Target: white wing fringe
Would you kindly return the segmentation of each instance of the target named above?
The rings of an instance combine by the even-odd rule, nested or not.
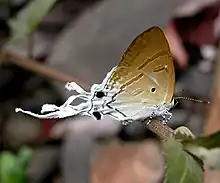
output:
[[[72,116],[76,115],[80,113],[83,115],[88,115],[86,112],[88,109],[90,105],[89,98],[92,95],[88,92],[87,92],[81,87],[74,82],[68,82],[65,86],[66,89],[70,91],[75,91],[80,94],[70,96],[64,104],[59,107],[53,104],[45,104],[43,105],[41,110],[41,114],[36,114],[32,112],[28,111],[26,111],[20,108],[16,108],[15,111],[16,112],[21,112],[37,118],[44,119],[59,118],[63,118]],[[76,106],[71,105],[71,104],[76,98],[80,98],[87,101]],[[50,112],[46,114],[42,114],[46,112]]]

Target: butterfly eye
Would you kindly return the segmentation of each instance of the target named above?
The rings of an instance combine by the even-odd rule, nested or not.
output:
[[[105,95],[105,93],[101,91],[97,91],[96,93],[96,97],[99,98],[103,98]]]
[[[152,87],[151,90],[152,93],[155,93],[156,92],[156,88],[154,87]]]
[[[95,120],[100,120],[101,118],[101,114],[99,112],[95,111],[94,113],[93,111],[93,116],[97,119]]]

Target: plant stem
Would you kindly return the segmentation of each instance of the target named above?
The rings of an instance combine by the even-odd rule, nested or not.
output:
[[[148,124],[146,124],[148,122],[144,121],[144,123],[145,123],[147,128],[157,135],[160,139],[165,141],[170,137],[173,135],[174,132],[175,131],[166,125],[163,125],[162,123],[157,120],[154,120],[154,119]]]

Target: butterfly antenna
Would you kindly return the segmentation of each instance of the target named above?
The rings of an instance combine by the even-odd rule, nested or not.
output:
[[[210,102],[208,101],[204,101],[191,98],[187,97],[183,97],[179,96],[174,98],[177,100],[186,100],[196,102],[202,103],[206,103],[210,104]]]

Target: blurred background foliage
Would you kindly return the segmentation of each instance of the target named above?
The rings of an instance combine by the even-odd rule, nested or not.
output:
[[[0,154],[0,181],[4,183],[10,183],[14,182],[15,183],[19,183],[24,182],[22,183],[28,182],[27,179],[26,172],[29,160],[31,156],[31,149],[30,149],[26,147],[21,147],[19,151],[16,155],[10,152],[4,151]]]

